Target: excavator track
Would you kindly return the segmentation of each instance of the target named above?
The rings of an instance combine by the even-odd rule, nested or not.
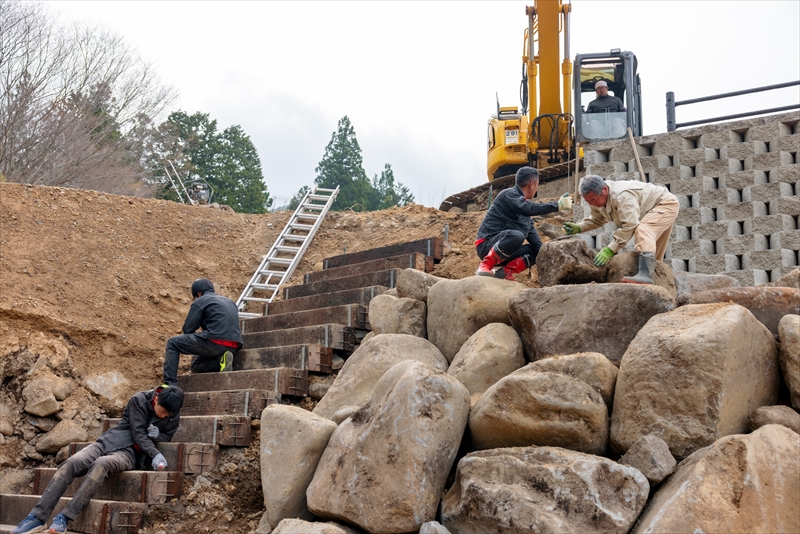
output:
[[[468,190],[450,196],[441,203],[439,210],[444,211],[449,211],[455,207],[465,211],[482,211],[488,209],[490,197],[494,198],[501,190],[515,186],[515,174],[501,177]],[[566,177],[568,173],[575,174],[575,160],[539,169],[539,177],[540,183],[545,183]],[[584,169],[582,157],[578,162],[578,172]]]

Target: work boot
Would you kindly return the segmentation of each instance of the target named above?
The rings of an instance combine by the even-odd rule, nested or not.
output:
[[[495,276],[493,269],[499,263],[504,260],[498,255],[493,247],[481,262],[475,274],[481,276]]]
[[[234,356],[231,351],[225,351],[220,359],[220,372],[233,371],[233,362]]]
[[[524,256],[522,256],[509,261],[506,265],[501,268],[504,272],[504,277],[506,280],[515,281],[514,275],[522,272],[529,267],[528,266]]]
[[[644,284],[654,284],[652,277],[653,270],[657,261],[653,252],[646,251],[639,253],[638,264],[638,273],[632,277],[624,277],[621,281],[625,283]]]

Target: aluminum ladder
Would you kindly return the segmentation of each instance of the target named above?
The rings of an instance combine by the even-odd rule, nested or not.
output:
[[[279,289],[292,275],[333,203],[339,191],[338,185],[335,189],[323,189],[315,187],[306,194],[241,294],[236,303],[240,318],[260,317],[265,314],[246,311],[248,303],[258,303],[267,304],[272,302],[278,294]]]

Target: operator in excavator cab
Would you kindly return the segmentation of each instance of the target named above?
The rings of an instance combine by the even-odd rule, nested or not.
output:
[[[596,99],[590,102],[586,111],[587,114],[597,114],[594,116],[587,116],[588,124],[585,130],[585,135],[590,138],[618,138],[624,136],[626,129],[626,125],[624,121],[616,116],[607,114],[625,112],[626,108],[618,97],[608,95],[608,83],[604,80],[599,80],[595,84]]]
[[[557,201],[546,203],[529,202],[537,193],[539,182],[539,175],[537,169],[530,167],[522,167],[516,172],[515,187],[502,190],[498,195],[485,216],[479,228],[475,245],[477,254],[482,261],[476,272],[480,276],[493,276],[514,281],[514,275],[534,265],[542,243],[530,216],[542,215],[560,210],[568,210],[572,205],[571,196],[567,192]],[[526,239],[528,244],[522,245]]]

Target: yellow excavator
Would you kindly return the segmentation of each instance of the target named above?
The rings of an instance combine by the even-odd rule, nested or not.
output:
[[[534,6],[526,6],[528,25],[524,33],[520,95],[520,106],[501,106],[498,99],[496,114],[489,119],[487,135],[487,172],[489,183],[452,195],[442,202],[440,209],[447,211],[453,208],[472,209],[479,203],[485,209],[492,196],[504,188],[513,186],[513,175],[521,166],[532,166],[540,170],[540,181],[551,181],[576,171],[580,164],[580,144],[623,138],[629,126],[634,136],[642,135],[641,100],[641,87],[635,55],[631,52],[614,49],[606,53],[577,54],[574,63],[570,60],[570,23],[571,5],[568,0],[535,0]],[[589,102],[595,99],[595,83],[602,80],[606,82],[609,94],[623,101],[625,110],[612,113],[586,113]]]

